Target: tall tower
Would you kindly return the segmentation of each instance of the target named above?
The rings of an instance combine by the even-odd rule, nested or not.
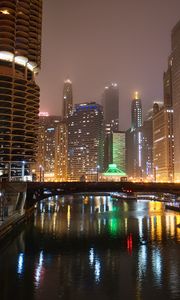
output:
[[[115,124],[112,126],[116,126],[117,127],[113,129],[116,130],[118,130],[119,122],[119,89],[117,83],[113,83],[110,85],[105,87],[102,102],[104,110],[104,115],[105,123],[108,124]]]
[[[1,150],[0,155],[0,175],[11,179],[11,177],[21,177],[25,167],[27,174],[29,171],[30,165],[35,162],[38,124],[39,102],[39,88],[35,81],[35,76],[39,71],[41,59],[41,38],[42,16],[42,0],[37,1],[33,0],[8,0],[4,1],[0,1],[0,26],[1,30],[0,39],[0,146]]]
[[[72,112],[73,103],[73,99],[72,84],[71,80],[67,79],[67,81],[66,79],[64,83],[63,94],[63,118],[66,119],[69,117]]]
[[[138,179],[142,178],[142,109],[141,100],[139,97],[139,93],[135,92],[133,100],[132,98],[131,109],[131,129],[126,132],[126,139],[127,149],[126,156],[127,172],[129,176]]]
[[[140,100],[138,92],[135,92],[134,97],[132,101],[131,108],[131,129],[132,131],[142,126],[142,109],[141,98]]]
[[[110,163],[111,165],[113,161],[113,155],[112,151],[113,145],[112,141],[113,141],[112,133],[119,130],[119,88],[117,84],[118,83],[111,83],[110,85],[105,87],[104,93],[102,99],[102,103],[104,112],[105,126],[105,134],[104,155],[104,170],[108,170],[107,169]]]
[[[172,31],[172,37],[171,35],[172,43],[172,52],[171,57],[172,55],[171,63],[172,89],[173,109],[174,113],[173,114],[173,119],[174,141],[174,177],[175,181],[180,181],[180,136],[179,132],[180,124],[180,117],[179,119],[180,113],[180,20],[175,26]]]

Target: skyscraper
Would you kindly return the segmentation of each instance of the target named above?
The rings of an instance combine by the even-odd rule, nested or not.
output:
[[[117,83],[113,83],[110,85],[105,87],[104,94],[103,93],[102,103],[104,111],[104,115],[105,123],[108,124],[113,124],[110,126],[113,126],[113,130],[118,130],[119,124],[119,89]]]
[[[42,0],[37,1],[31,0],[13,0],[7,0],[5,1],[0,1],[0,25],[1,29],[0,40],[0,146],[1,150],[0,155],[0,172],[1,176],[8,176],[9,180],[13,177],[21,177],[22,170],[24,165],[27,173],[31,164],[34,163],[36,155],[37,130],[38,126],[39,100],[39,88],[35,81],[35,76],[39,71],[41,59],[41,37],[42,15]]]
[[[112,137],[113,141],[112,142],[112,158],[113,164],[117,164],[115,165],[120,169],[125,172],[126,171],[125,160],[125,153],[126,147],[125,132],[121,131],[117,131],[119,132],[113,132]]]
[[[148,113],[148,114],[146,118],[143,123],[142,128],[142,178],[146,180],[151,181],[153,180],[153,110],[151,109]]]
[[[131,129],[132,131],[136,129],[141,127],[142,125],[142,109],[141,98],[140,100],[138,92],[135,92],[134,98],[131,103]]]
[[[174,142],[174,177],[175,181],[180,181],[180,132],[179,134],[180,126],[180,74],[180,20],[175,26],[172,31],[172,37],[171,35],[172,43],[172,51],[170,64],[171,64],[172,91],[173,107],[174,114],[173,117]]]
[[[68,79],[64,81],[63,96],[63,118],[65,119],[69,118],[67,117],[72,113],[73,103],[73,96],[72,87],[72,83],[70,79]]]
[[[67,179],[67,168],[68,162],[67,158],[68,146],[68,127],[66,123],[67,122],[62,121],[57,125],[55,135],[55,180],[60,181],[66,181]]]
[[[112,148],[112,133],[119,130],[119,89],[117,83],[111,83],[111,85],[105,87],[105,88],[102,99],[102,103],[104,112],[105,126],[105,132],[104,153],[104,169],[105,171],[112,162],[112,155],[113,157]]]
[[[49,116],[48,114],[44,114],[40,113],[39,119],[38,134],[38,140],[37,157],[36,170],[37,178],[42,180],[42,173],[45,180],[54,180],[55,164],[55,154],[58,150],[56,142],[56,131],[61,121],[61,117],[59,116]]]
[[[127,159],[127,170],[128,176],[140,179],[142,176],[142,107],[138,92],[135,92],[134,97],[132,100],[131,105],[131,129],[126,132],[127,155],[126,157]]]
[[[172,182],[174,178],[174,140],[172,128],[173,112],[173,108],[164,106],[158,110],[154,110],[153,121],[153,156],[154,176],[154,180],[159,181]]]
[[[104,126],[103,111],[102,106],[93,102],[91,103],[76,104],[72,115],[68,119],[68,174],[69,180],[78,181],[83,176],[91,177],[97,173],[99,167],[102,168],[103,159],[104,137]]]
[[[167,107],[172,107],[173,104],[172,99],[172,57],[170,57],[169,60],[168,64],[168,68],[166,72],[164,72],[163,78],[163,82],[164,98],[164,105]]]

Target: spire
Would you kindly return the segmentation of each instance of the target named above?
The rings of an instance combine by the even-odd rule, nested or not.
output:
[[[139,99],[139,93],[140,92],[136,91],[134,93],[134,99],[137,100]]]

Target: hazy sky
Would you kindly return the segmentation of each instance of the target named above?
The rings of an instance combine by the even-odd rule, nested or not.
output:
[[[41,111],[47,111],[51,114],[61,115],[62,103],[62,91],[64,79],[69,76],[73,83],[74,102],[95,101],[100,102],[101,96],[105,86],[111,82],[118,82],[120,91],[120,121],[121,129],[127,129],[130,124],[130,112],[131,98],[134,90],[140,90],[144,113],[152,106],[152,102],[157,99],[162,99],[163,91],[162,83],[163,73],[167,67],[167,61],[171,48],[171,29],[180,18],[180,0],[44,0],[43,19],[42,62],[42,68],[37,80],[41,89]]]

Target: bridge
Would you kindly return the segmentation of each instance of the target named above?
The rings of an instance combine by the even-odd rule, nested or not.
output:
[[[147,192],[160,193],[168,193],[176,195],[180,195],[180,183],[145,183],[141,182],[137,183],[131,182],[27,182],[26,206],[30,207],[40,200],[57,195],[69,195],[77,193],[106,192],[106,193],[115,192],[120,192],[125,193],[128,195],[132,195],[137,192],[142,192],[149,193]]]
[[[175,195],[180,197],[180,183],[145,183],[141,182],[137,183],[129,182],[0,182],[0,203],[2,207],[7,206],[13,211],[18,211],[25,208],[28,210],[34,206],[34,204],[41,200],[57,195],[70,195],[78,193],[104,193],[119,192],[127,194],[127,196],[132,195],[135,193],[167,193]],[[2,210],[0,207],[0,211]]]

